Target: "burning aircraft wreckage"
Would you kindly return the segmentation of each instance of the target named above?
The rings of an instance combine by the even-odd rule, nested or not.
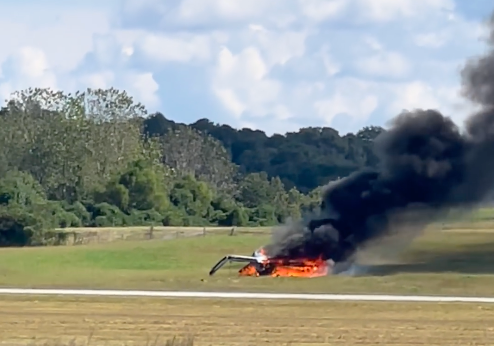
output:
[[[316,277],[328,275],[332,266],[332,261],[323,260],[321,257],[316,259],[302,258],[276,257],[267,256],[264,248],[260,248],[253,253],[252,256],[232,255],[228,255],[222,258],[211,270],[209,274],[212,275],[227,263],[232,262],[248,263],[238,271],[240,276],[261,276],[284,277]]]
[[[324,259],[323,255],[309,257],[305,257],[276,255],[272,256],[269,251],[270,245],[255,250],[251,256],[230,254],[225,256],[216,263],[209,272],[209,275],[213,275],[226,264],[231,262],[242,263],[247,263],[238,272],[240,276],[260,276],[283,277],[296,277],[311,278],[324,276],[332,274],[355,273],[358,267],[351,261],[347,261],[342,263],[336,263],[331,259]]]
[[[229,255],[220,260],[211,270],[211,276],[226,263],[233,261],[247,263],[238,273],[248,276],[290,276],[313,277],[336,273],[338,265],[347,263],[351,266],[357,253],[369,243],[375,243],[389,235],[405,236],[408,240],[418,236],[427,225],[452,211],[471,210],[491,196],[494,188],[494,91],[494,15],[490,20],[490,35],[487,41],[489,46],[486,55],[467,61],[461,72],[462,94],[477,106],[477,110],[467,118],[461,130],[451,119],[436,110],[426,109],[403,112],[393,119],[389,128],[373,139],[374,152],[379,164],[377,168],[358,171],[340,180],[331,183],[323,189],[320,212],[307,220],[286,224],[275,230],[270,243],[250,256]],[[385,247],[383,251],[391,250]]]
[[[240,276],[260,276],[283,277],[296,277],[311,278],[324,276],[332,274],[354,273],[357,268],[350,261],[342,265],[331,260],[325,260],[321,257],[313,259],[307,258],[270,257],[265,254],[264,248],[260,248],[253,253],[252,256],[234,255],[228,255],[224,257],[210,270],[209,275],[213,275],[228,262],[233,262],[248,263],[238,271]]]

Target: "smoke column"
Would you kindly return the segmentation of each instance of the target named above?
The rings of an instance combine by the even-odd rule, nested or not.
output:
[[[489,22],[491,32],[488,42],[489,49],[486,55],[468,61],[461,72],[463,95],[481,106],[481,110],[466,120],[463,132],[447,117],[435,110],[416,110],[412,112],[404,112],[393,119],[388,130],[376,138],[374,149],[381,162],[378,170],[362,170],[326,186],[323,193],[320,214],[307,220],[284,225],[274,231],[272,242],[266,248],[271,255],[294,256],[315,256],[322,255],[337,262],[351,258],[358,248],[370,241],[392,233],[411,232],[417,235],[432,221],[454,208],[468,209],[474,208],[487,197],[494,187],[494,21],[492,17]]]

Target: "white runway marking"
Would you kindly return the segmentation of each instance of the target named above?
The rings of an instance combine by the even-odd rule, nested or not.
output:
[[[99,296],[122,297],[150,297],[173,298],[212,298],[235,299],[274,299],[297,300],[341,301],[374,301],[397,302],[454,302],[477,303],[494,303],[494,297],[464,297],[442,296],[420,296],[398,295],[366,295],[332,294],[295,294],[273,293],[254,293],[232,292],[204,292],[170,291],[145,291],[123,290],[90,290],[68,289],[30,289],[8,288],[0,288],[0,295],[47,295],[70,296]]]

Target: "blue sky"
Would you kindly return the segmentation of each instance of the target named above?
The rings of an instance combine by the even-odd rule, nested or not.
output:
[[[148,0],[24,1],[0,0],[0,41],[0,97],[5,100],[12,91],[32,87],[47,87],[69,91],[94,87],[125,89],[151,112],[160,111],[170,119],[188,123],[204,117],[236,127],[250,127],[264,130],[269,134],[296,130],[304,126],[332,126],[343,134],[370,124],[383,125],[403,109],[435,108],[450,116],[459,124],[474,109],[459,93],[460,83],[458,71],[467,58],[479,54],[486,48],[481,39],[486,32],[483,22],[494,8],[492,0],[459,1],[449,0]]]

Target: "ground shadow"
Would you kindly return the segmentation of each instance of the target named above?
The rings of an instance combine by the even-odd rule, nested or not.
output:
[[[412,252],[405,255],[405,260],[400,263],[395,264],[373,265],[366,270],[367,275],[383,276],[401,273],[450,273],[473,274],[494,274],[494,241],[489,243],[465,245],[452,251],[444,251],[424,250]]]

